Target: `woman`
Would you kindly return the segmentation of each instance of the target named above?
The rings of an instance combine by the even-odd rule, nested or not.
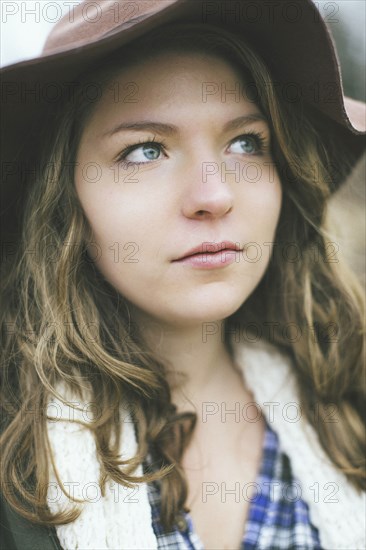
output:
[[[323,97],[304,98],[306,86],[292,81],[294,56],[309,46],[285,10],[271,33],[263,17],[252,27],[243,1],[235,24],[226,20],[227,3],[176,2],[127,4],[122,2],[100,4],[101,16],[91,39],[88,2],[75,10],[75,17],[56,26],[37,65],[15,66],[6,77],[9,106],[7,157],[11,148],[24,163],[18,175],[13,165],[6,164],[4,188],[10,206],[5,224],[10,235],[4,260],[2,381],[4,410],[2,433],[2,487],[5,548],[113,548],[363,548],[364,483],[362,353],[362,293],[355,279],[331,260],[332,249],[325,226],[327,201],[360,155],[365,143],[342,112],[339,79],[334,107]],[[332,59],[331,71],[319,81],[320,87],[337,74],[330,40],[311,3],[303,1],[302,25],[318,29],[318,43],[326,41],[327,49],[320,63]],[[276,46],[283,62],[278,70],[270,45]],[[29,82],[37,86],[30,102],[22,102],[27,96]],[[284,49],[284,38],[293,40],[293,52]],[[311,51],[299,73],[312,64]],[[26,135],[17,146],[15,136]]]

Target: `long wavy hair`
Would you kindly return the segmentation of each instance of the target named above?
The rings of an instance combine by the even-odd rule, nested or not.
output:
[[[125,486],[160,479],[162,495],[162,522],[166,530],[171,528],[180,509],[186,508],[187,483],[181,460],[195,427],[196,415],[190,412],[179,414],[172,402],[166,366],[145,343],[138,326],[131,324],[127,302],[99,273],[87,252],[92,235],[75,191],[72,169],[83,128],[96,102],[88,101],[82,92],[85,82],[92,81],[104,86],[128,63],[164,50],[210,52],[220,56],[237,67],[269,122],[273,139],[272,153],[282,182],[283,198],[273,251],[267,270],[258,286],[241,307],[225,321],[227,327],[260,327],[262,337],[272,341],[292,356],[302,409],[318,434],[320,442],[333,464],[345,474],[354,487],[365,490],[363,406],[365,402],[365,380],[362,361],[365,330],[363,322],[364,300],[361,287],[356,278],[342,263],[330,261],[331,241],[326,225],[328,200],[331,195],[333,175],[346,169],[348,156],[328,132],[330,122],[303,102],[289,103],[276,90],[269,71],[259,56],[239,37],[219,29],[187,23],[171,25],[162,32],[155,30],[133,44],[85,70],[74,98],[60,104],[53,125],[53,136],[46,127],[40,165],[51,167],[32,178],[24,205],[22,233],[16,254],[3,267],[1,300],[1,398],[3,420],[1,438],[1,484],[4,497],[17,512],[33,522],[49,526],[71,522],[81,513],[79,509],[51,514],[47,504],[50,464],[47,431],[47,403],[51,396],[62,399],[55,387],[62,382],[81,398],[87,383],[93,401],[98,403],[101,413],[88,427],[94,434],[101,467],[102,491],[108,478]],[[123,462],[117,452],[124,425],[118,413],[122,400],[127,400],[132,409],[138,445],[137,455]],[[136,466],[144,461],[152,448],[156,468],[139,477],[133,475]],[[326,422],[329,404],[337,408],[337,422]],[[289,326],[296,326],[302,337],[289,337]],[[289,242],[297,251],[296,261],[290,258]],[[274,329],[269,336],[264,329],[273,320]]]

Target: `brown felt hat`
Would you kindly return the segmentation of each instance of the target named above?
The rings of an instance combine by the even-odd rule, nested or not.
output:
[[[329,32],[312,0],[278,0],[272,3],[266,0],[85,0],[75,7],[51,30],[42,53],[39,57],[6,67],[1,70],[1,224],[3,232],[2,241],[10,245],[14,241],[18,232],[22,198],[26,192],[28,166],[23,159],[36,159],[42,142],[38,139],[40,126],[52,120],[52,112],[60,94],[64,95],[68,87],[84,70],[115,50],[160,25],[183,21],[214,25],[240,34],[260,54],[277,83],[295,86],[301,100],[310,105],[329,123],[324,140],[325,145],[330,134],[337,134],[346,149],[352,153],[352,163],[356,162],[365,147],[366,112],[364,103],[344,97],[338,57]],[[342,180],[334,182],[334,190],[340,186]]]

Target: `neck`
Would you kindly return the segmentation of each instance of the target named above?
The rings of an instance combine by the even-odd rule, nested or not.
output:
[[[145,340],[156,356],[168,367],[168,379],[171,390],[173,403],[181,410],[187,410],[187,405],[191,404],[196,408],[200,407],[200,402],[226,398],[228,391],[235,385],[243,386],[242,378],[225,344],[224,338],[225,330],[225,321],[221,321],[185,326],[177,326],[165,325],[138,315],[138,323]]]

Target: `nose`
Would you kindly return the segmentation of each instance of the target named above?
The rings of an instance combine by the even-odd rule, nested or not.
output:
[[[232,178],[225,169],[226,163],[219,159],[208,162],[202,160],[206,156],[196,155],[190,161],[183,171],[182,175],[186,185],[183,185],[184,193],[182,205],[182,212],[185,217],[193,219],[215,219],[223,217],[232,211],[234,202],[234,198]]]

